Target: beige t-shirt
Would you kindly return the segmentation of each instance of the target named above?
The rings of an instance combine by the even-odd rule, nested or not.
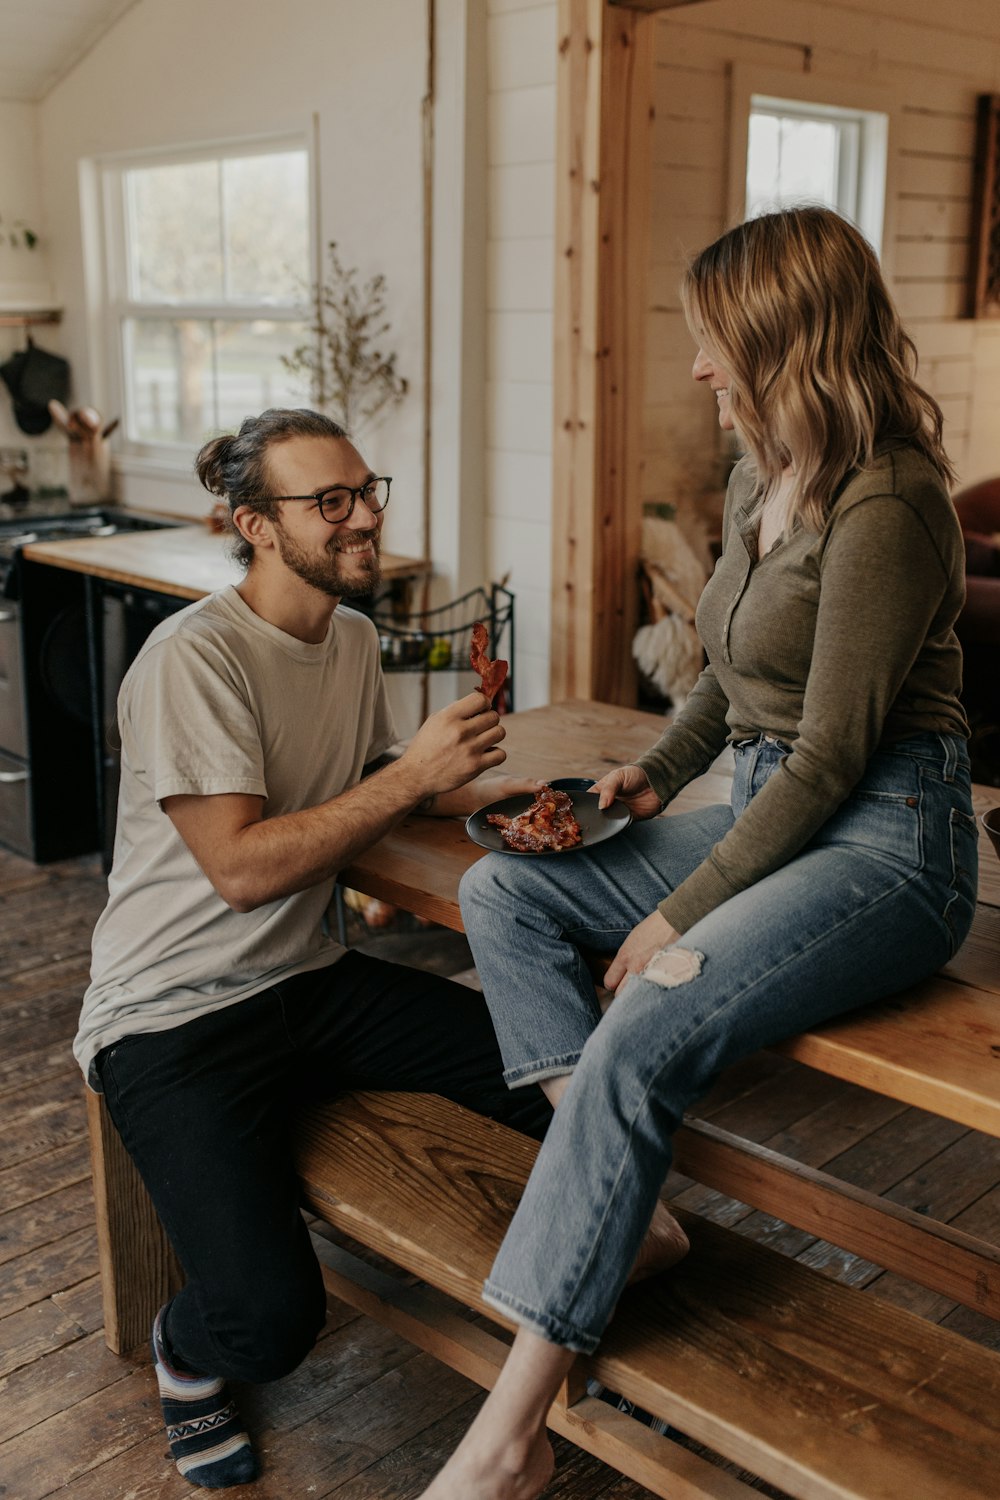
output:
[[[305,644],[259,618],[231,587],[174,615],[154,630],[123,681],[118,708],[122,753],[118,822],[108,904],[95,928],[90,986],[85,994],[74,1052],[92,1086],[91,1063],[98,1051],[124,1035],[169,1029],[254,994],[281,978],[334,963],[344,951],[326,929],[333,879],[245,914],[234,912],[219,896],[160,806],[163,798],[178,794],[246,793],[264,796],[264,818],[317,806],[359,782],[363,767],[396,741],[382,676],[376,630],[369,619],[339,605],[325,641]]]

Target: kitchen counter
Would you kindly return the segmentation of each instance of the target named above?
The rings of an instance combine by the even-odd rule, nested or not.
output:
[[[122,532],[112,536],[27,544],[22,551],[26,560],[117,582],[128,586],[193,600],[242,580],[244,570],[227,556],[227,538],[202,524],[136,532]],[[428,576],[432,564],[415,558],[382,553],[382,577],[387,582]]]

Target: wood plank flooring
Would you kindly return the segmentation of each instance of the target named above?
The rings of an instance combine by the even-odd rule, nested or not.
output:
[[[40,868],[0,850],[0,1353],[0,1493],[6,1499],[155,1500],[202,1494],[181,1480],[167,1454],[147,1349],[121,1359],[107,1353],[103,1340],[82,1083],[69,1049],[88,973],[90,931],[104,901],[104,882],[95,860],[86,859]],[[346,1307],[337,1307],[310,1359],[288,1379],[240,1395],[266,1471],[258,1483],[241,1491],[250,1500],[335,1496],[340,1500],[410,1500],[419,1493],[465,1429],[482,1398],[477,1388]],[[760,1055],[727,1072],[698,1112],[719,1125],[991,1240],[1000,1241],[1000,1143],[778,1058]],[[676,1176],[671,1185],[679,1202],[822,1270],[992,1346],[1000,1348],[1000,1326],[749,1207]],[[566,1444],[557,1444],[559,1468],[546,1496],[566,1500],[643,1500],[646,1491]],[[469,969],[468,949],[458,935],[410,930],[367,939],[366,948],[451,973]]]

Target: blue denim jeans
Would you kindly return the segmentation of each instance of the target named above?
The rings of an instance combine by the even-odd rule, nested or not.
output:
[[[688,1106],[707,1091],[718,1071],[752,1052],[915,983],[946,963],[965,937],[974,913],[977,871],[976,831],[964,740],[925,733],[874,754],[858,787],[798,856],[695,923],[676,946],[693,954],[687,976],[668,985],[638,974],[619,993],[603,1018],[580,948],[614,953],[634,926],[698,865],[788,753],[787,747],[761,737],[738,745],[731,803],[640,823],[600,846],[547,859],[491,854],[470,869],[461,887],[462,913],[512,1086],[573,1072],[485,1289],[486,1300],[554,1342],[588,1353],[595,1348],[627,1279],[670,1165],[672,1136]]]

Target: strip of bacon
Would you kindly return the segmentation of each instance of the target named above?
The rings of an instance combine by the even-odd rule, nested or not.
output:
[[[508,671],[508,662],[502,659],[492,660],[487,656],[488,634],[485,624],[477,621],[473,626],[470,659],[472,668],[481,677],[481,691],[491,705],[506,678]]]
[[[566,792],[544,785],[538,789],[535,801],[525,811],[512,819],[497,813],[487,815],[487,822],[498,829],[505,843],[517,852],[535,852],[571,849],[582,843],[582,831],[573,814],[573,801]]]

